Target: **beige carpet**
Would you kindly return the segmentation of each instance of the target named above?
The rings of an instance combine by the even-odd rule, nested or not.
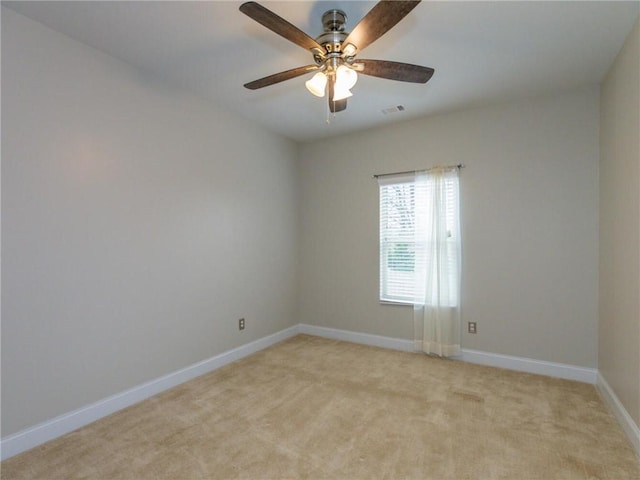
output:
[[[425,478],[436,479],[640,479],[640,464],[613,416],[609,414],[592,385],[438,359],[301,335],[178,387],[2,463],[2,478],[69,479],[73,478],[134,479],[168,478],[331,479]]]

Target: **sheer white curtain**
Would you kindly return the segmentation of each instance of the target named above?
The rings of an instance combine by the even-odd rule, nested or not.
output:
[[[460,341],[460,283],[461,255],[458,173],[458,168],[436,168],[416,173],[415,184],[415,239],[416,243],[415,274],[414,325],[416,350],[445,357],[460,355],[461,350]]]

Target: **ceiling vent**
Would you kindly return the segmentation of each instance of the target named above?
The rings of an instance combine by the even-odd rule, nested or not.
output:
[[[386,108],[380,111],[385,115],[401,112],[405,110],[405,107],[401,105],[396,105],[398,106],[394,106]]]

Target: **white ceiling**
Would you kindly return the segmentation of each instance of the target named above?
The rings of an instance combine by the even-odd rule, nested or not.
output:
[[[263,124],[268,129],[299,141],[323,138],[392,122],[518,98],[540,95],[600,82],[638,17],[640,2],[583,1],[555,2],[435,2],[425,0],[396,26],[362,53],[360,57],[413,63],[435,68],[435,75],[426,85],[392,81],[361,75],[345,111],[329,117],[325,100],[313,96],[303,87],[308,75],[255,91],[242,88],[244,83],[284,70],[313,63],[310,53],[275,34],[238,11],[239,1],[190,2],[182,1],[99,2],[95,1],[52,2],[2,2],[8,7],[61,32],[207,98],[217,104]],[[332,7],[346,11],[348,31],[374,6],[376,1],[260,1],[263,5],[314,37],[322,33],[321,14]],[[381,110],[396,105],[404,105],[405,112],[383,115]]]

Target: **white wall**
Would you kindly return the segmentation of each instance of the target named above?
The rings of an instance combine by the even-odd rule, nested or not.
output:
[[[588,367],[597,367],[598,143],[598,87],[592,87],[556,96],[522,101],[412,121],[324,142],[320,141],[300,146],[301,236],[300,321],[309,324],[406,339],[413,338],[412,308],[378,304],[378,187],[373,174],[424,168],[438,164],[467,164],[461,173],[461,192],[463,232],[463,322],[477,321],[478,334],[462,336],[465,348]]]
[[[601,91],[600,182],[600,298],[599,342],[599,371],[637,425],[640,425],[640,72],[640,19],[630,34],[603,82]]]
[[[3,8],[2,13],[2,437],[297,323],[294,317],[297,238],[296,145],[185,93],[154,81],[150,76]],[[246,316],[247,330],[238,332],[237,318]]]

